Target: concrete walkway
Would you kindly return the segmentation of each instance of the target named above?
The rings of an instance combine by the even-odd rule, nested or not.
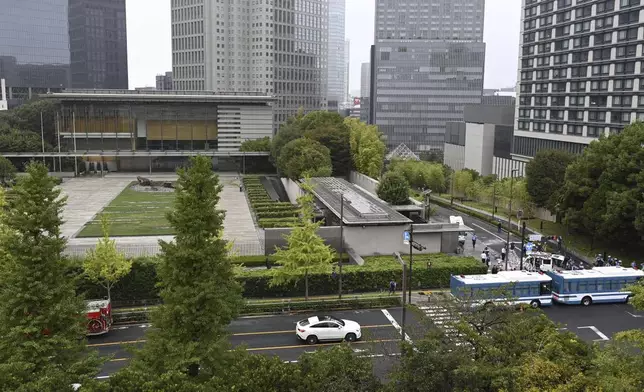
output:
[[[61,185],[62,195],[67,196],[67,204],[63,212],[63,217],[64,223],[61,230],[63,236],[70,238],[74,237],[84,226],[89,221],[123,191],[132,180],[124,178],[96,177],[89,177],[85,178],[75,178],[64,181]]]

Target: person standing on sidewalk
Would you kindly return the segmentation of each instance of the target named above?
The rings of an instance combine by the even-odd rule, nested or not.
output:
[[[476,234],[474,232],[472,235],[472,244],[474,249],[475,249],[477,238]]]
[[[487,260],[489,260],[487,254],[484,252],[482,252],[481,255],[481,260],[483,264],[487,264]]]
[[[504,246],[501,251],[501,257],[502,261],[505,261],[506,255],[506,247]]]
[[[499,235],[502,231],[502,223],[499,221],[497,225],[497,228]]]
[[[389,284],[389,295],[391,295],[395,293],[396,287],[396,282],[393,280],[391,280]]]

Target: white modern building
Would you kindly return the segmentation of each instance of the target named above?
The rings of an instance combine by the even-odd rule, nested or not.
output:
[[[644,37],[644,3],[640,0],[607,0],[599,1],[577,0],[522,0],[521,44],[518,78],[514,158],[528,160],[542,149],[560,149],[579,154],[592,141],[603,135],[620,132],[624,126],[637,119],[644,119],[644,65],[642,61]]]
[[[350,44],[350,40],[345,40],[344,61],[344,76],[343,74],[344,91],[343,93],[345,102],[350,102],[352,98],[350,92],[350,49],[351,45]]]
[[[274,0],[270,1],[208,0],[171,0],[173,81],[173,89],[186,90],[212,91],[223,94],[248,93],[269,94],[277,98],[274,107],[274,130],[301,107],[306,111],[326,109],[327,105],[328,0]]]
[[[328,0],[328,40],[327,97],[330,110],[338,110],[341,104],[346,101],[345,92],[346,88],[345,61],[346,54],[345,39],[345,28],[346,0]]]
[[[363,99],[370,96],[370,92],[371,67],[369,62],[361,64],[361,74],[360,97]]]

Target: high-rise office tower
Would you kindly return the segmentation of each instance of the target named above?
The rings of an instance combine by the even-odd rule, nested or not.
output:
[[[350,44],[350,40],[345,40],[344,61],[344,67],[343,82],[344,92],[343,94],[344,98],[343,102],[347,102],[351,101],[350,90],[350,50],[351,52]]]
[[[278,99],[274,106],[274,117],[276,127],[302,107],[305,111],[326,109],[327,79],[327,58],[328,0],[274,0],[270,2],[227,0],[197,0],[191,1],[171,0],[173,76],[173,87],[178,90],[206,90],[227,93],[258,93],[275,95]]]
[[[7,102],[10,108],[18,105],[38,94],[50,91],[58,91],[69,86],[70,53],[69,48],[68,15],[68,0],[0,0],[0,79],[6,79]]]
[[[640,0],[606,0],[598,1],[576,0],[523,0],[517,112],[513,152],[517,159],[533,157],[539,149],[556,148],[579,153],[593,140],[602,135],[619,132],[625,125],[638,118],[644,119],[644,84],[642,54],[644,27],[644,3]]]
[[[375,37],[372,50],[371,73],[373,80],[370,93],[370,121],[378,125],[387,138],[387,145],[391,149],[403,144],[415,152],[443,149],[446,121],[463,121],[463,109],[466,104],[480,104],[482,95],[485,55],[483,35],[485,0],[436,0],[424,2],[402,2],[398,0],[376,0]]]
[[[173,81],[172,72],[165,72],[165,74],[161,74],[156,76],[156,90],[173,90]]]
[[[346,4],[345,0],[328,0],[328,35],[327,84],[327,97],[329,110],[338,110],[340,104],[346,101],[345,94],[345,12]]]
[[[69,0],[69,29],[71,60],[71,84],[72,88],[95,89],[128,89],[128,71],[126,13],[125,0]]]
[[[364,98],[369,97],[370,93],[371,66],[370,63],[361,63],[361,80],[360,93],[360,97],[364,99]]]

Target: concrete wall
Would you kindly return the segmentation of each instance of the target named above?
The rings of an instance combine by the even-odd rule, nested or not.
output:
[[[290,203],[296,204],[299,197],[304,193],[300,187],[299,187],[298,183],[288,178],[281,178],[282,183],[288,196]]]
[[[287,242],[285,237],[289,235],[292,229],[290,228],[272,228],[268,229],[265,229],[265,250],[266,254],[271,254],[275,253],[275,247],[287,247]],[[337,251],[339,251],[341,245],[340,236],[340,226],[329,226],[327,227],[322,227],[318,230],[318,234],[323,238],[326,244],[331,246]],[[349,248],[349,244],[345,244],[345,248]]]
[[[475,170],[483,176],[492,174],[492,167],[494,152],[494,132],[495,128],[493,124],[486,124],[466,123],[466,144],[464,154],[464,164],[465,168]]]
[[[448,165],[452,170],[457,171],[463,170],[465,167],[465,147],[463,146],[448,143],[444,143],[444,164]]]
[[[553,215],[551,212],[544,208],[536,208],[535,211],[535,216],[540,219],[553,222],[556,222],[556,215]]]
[[[402,225],[398,226],[367,226],[363,227],[357,226],[345,227],[345,243],[361,256],[378,255],[393,255],[394,252],[400,252],[406,255],[409,251],[409,245],[403,244],[403,232],[409,229],[409,225]],[[437,253],[441,252],[441,233],[420,233],[414,235],[414,240],[427,247],[425,251],[417,253]]]
[[[351,171],[349,181],[354,184],[375,195],[377,194],[377,189],[379,185],[379,181],[365,175],[356,171]]]

